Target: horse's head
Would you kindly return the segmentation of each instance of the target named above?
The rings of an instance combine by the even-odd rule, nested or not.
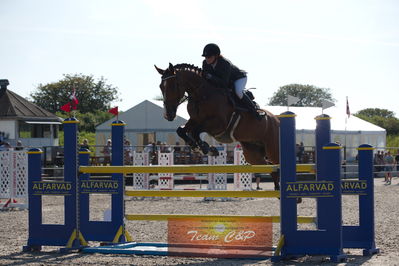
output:
[[[178,86],[177,77],[177,73],[175,70],[173,65],[169,62],[169,66],[167,69],[163,70],[155,66],[156,70],[162,75],[161,80],[160,88],[162,92],[163,97],[164,109],[164,118],[169,121],[173,121],[176,116],[177,109],[184,95],[184,89],[182,86]]]

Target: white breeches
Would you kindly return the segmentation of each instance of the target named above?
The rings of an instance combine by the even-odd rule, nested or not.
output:
[[[247,77],[243,77],[243,78],[236,80],[234,83],[235,92],[239,99],[242,99],[243,97],[243,92],[246,86],[247,81]]]

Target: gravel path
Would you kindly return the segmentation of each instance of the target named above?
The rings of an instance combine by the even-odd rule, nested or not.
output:
[[[150,256],[113,255],[73,253],[61,254],[54,247],[45,247],[42,252],[21,252],[22,246],[26,244],[27,238],[27,210],[0,211],[0,265],[50,265],[54,264],[91,265],[176,265],[184,264],[197,265],[273,265],[269,260],[244,260],[170,257]],[[349,255],[348,261],[339,265],[399,265],[399,178],[395,177],[391,185],[386,185],[381,178],[375,180],[376,232],[376,245],[381,249],[381,253],[372,257],[361,257],[361,250],[345,250]],[[224,202],[218,201],[205,202],[197,198],[191,198],[181,199],[171,198],[159,200],[127,200],[126,205],[126,213],[153,213],[210,214],[253,215],[279,215],[279,204],[278,199],[236,199]],[[167,226],[166,222],[148,221],[127,221],[127,228],[130,233],[137,241],[166,242],[166,232]],[[343,201],[343,214],[344,222],[349,224],[358,219],[356,210],[358,203],[349,196],[344,196]],[[329,262],[327,258],[321,256],[302,257],[298,260],[274,264],[281,265],[294,265],[298,264],[305,265],[338,265]],[[48,222],[54,222],[61,212],[61,200],[45,200],[46,207],[43,213]],[[298,215],[314,215],[315,201],[311,199],[305,199],[299,208]],[[102,216],[102,211],[107,207],[103,205],[106,200],[104,196],[98,196],[93,206],[92,216],[98,218]],[[279,224],[274,224],[273,228],[275,245],[279,235]],[[271,189],[271,184],[262,184],[264,189]]]

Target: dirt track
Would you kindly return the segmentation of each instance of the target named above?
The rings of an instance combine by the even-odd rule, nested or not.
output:
[[[60,254],[54,247],[45,247],[42,252],[34,252],[22,253],[22,246],[26,244],[27,237],[27,210],[21,211],[0,211],[0,234],[1,238],[0,249],[0,265],[47,265],[56,264],[89,265],[176,265],[180,264],[201,265],[269,265],[274,264],[268,260],[239,260],[196,258],[164,257],[123,255],[109,255],[76,253]],[[376,245],[381,249],[381,253],[372,257],[361,257],[361,250],[345,250],[349,254],[347,263],[341,265],[399,265],[399,179],[395,177],[391,185],[385,185],[382,178],[375,179],[376,233]],[[278,199],[243,199],[224,202],[218,201],[207,202],[194,198],[181,199],[171,198],[159,200],[127,200],[126,205],[126,213],[168,213],[201,214],[264,215],[279,215]],[[166,222],[148,221],[127,221],[128,230],[137,241],[166,242]],[[347,195],[343,200],[343,218],[346,223],[358,219],[355,210],[357,206],[357,201]],[[337,265],[329,262],[328,258],[317,256],[312,257],[304,257],[294,261],[285,262],[280,264],[325,265]],[[48,200],[46,204],[44,215],[49,222],[55,221],[59,217],[61,201]],[[315,201],[305,198],[300,207],[298,215],[314,215]],[[99,195],[94,205],[93,217],[101,217],[105,201],[103,197]],[[274,224],[273,228],[275,245],[279,235],[279,224]],[[271,184],[262,184],[264,189],[271,189]]]

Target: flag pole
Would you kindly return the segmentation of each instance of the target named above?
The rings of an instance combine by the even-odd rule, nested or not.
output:
[[[347,144],[347,121],[350,114],[350,112],[348,100],[348,96],[346,96],[346,108],[345,125],[345,139],[344,156],[344,160],[346,160]]]
[[[345,138],[344,143],[345,141],[344,154],[344,160],[346,160],[346,155],[347,139],[347,120],[348,118],[346,114],[345,119]]]

